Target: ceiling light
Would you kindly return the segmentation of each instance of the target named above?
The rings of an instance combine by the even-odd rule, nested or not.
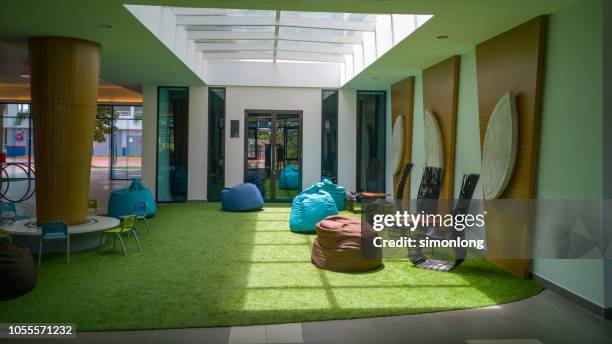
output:
[[[375,76],[370,78],[373,80],[377,80],[381,78],[379,77]]]
[[[97,25],[101,28],[107,29],[111,29],[112,27],[112,25],[108,24],[99,24]]]
[[[29,79],[30,77],[30,75],[28,74],[21,74],[18,76],[22,78]]]
[[[450,37],[447,35],[440,35],[435,37],[437,38],[435,39],[446,39]]]

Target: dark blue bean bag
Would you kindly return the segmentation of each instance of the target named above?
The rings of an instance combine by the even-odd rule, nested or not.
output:
[[[289,164],[289,165],[282,169],[280,174],[279,181],[279,189],[284,190],[300,190],[300,172],[298,168],[293,164]]]
[[[257,186],[263,198],[264,196],[265,198],[265,190],[263,182],[261,178],[256,175],[252,174],[249,174],[247,177],[245,182],[247,183],[251,183]]]
[[[134,214],[134,207],[137,202],[145,201],[147,204],[147,211],[146,216],[148,217],[153,216],[156,212],[156,204],[154,199],[150,190],[144,186],[139,178],[135,178],[127,189],[120,189],[112,191],[108,203],[108,216],[115,217],[117,218],[122,216]]]
[[[321,190],[313,190],[309,188],[297,196],[293,199],[290,217],[290,230],[293,232],[314,232],[316,229],[316,224],[329,216],[339,214],[333,198],[328,192]]]
[[[231,188],[224,188],[221,192],[221,198],[222,210],[227,211],[240,212],[260,209],[264,206],[264,202],[260,192],[256,185],[249,183],[242,183],[244,184],[239,184]]]

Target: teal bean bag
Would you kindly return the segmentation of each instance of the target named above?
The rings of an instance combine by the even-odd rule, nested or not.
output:
[[[316,183],[317,187],[321,190],[326,191],[331,195],[335,203],[338,210],[343,210],[345,207],[346,189],[342,186],[335,184],[328,179],[324,179],[321,183]]]
[[[144,186],[139,178],[135,178],[128,188],[115,190],[111,192],[108,203],[108,216],[119,218],[122,216],[134,214],[134,207],[137,202],[143,201],[147,203],[147,209],[146,216],[148,217],[153,216],[156,212],[156,204],[154,199],[150,190]]]
[[[303,192],[293,199],[290,217],[290,230],[293,232],[314,232],[316,229],[316,224],[322,220],[329,216],[338,214],[338,210],[332,197],[328,192],[320,190],[316,191],[311,190],[308,192]]]
[[[289,165],[282,169],[280,174],[279,181],[279,189],[284,190],[300,190],[300,172],[298,168],[293,164],[289,164]]]

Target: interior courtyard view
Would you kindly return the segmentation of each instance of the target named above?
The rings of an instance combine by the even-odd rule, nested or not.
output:
[[[458,343],[475,344],[612,343],[612,46],[612,0],[337,0],[333,1],[239,0],[1,0],[0,11],[0,343]]]

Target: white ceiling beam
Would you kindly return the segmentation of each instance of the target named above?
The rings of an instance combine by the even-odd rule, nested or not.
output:
[[[249,32],[227,31],[187,31],[187,38],[197,42],[203,40],[274,40],[275,38],[274,32]],[[294,33],[280,32],[278,39],[288,41],[318,42],[327,43],[354,44],[362,44],[362,35],[357,33],[350,36],[340,35],[315,34],[311,33]]]
[[[344,55],[336,55],[338,56],[312,53],[289,52],[279,51],[277,54],[277,59],[280,60],[308,61],[323,62],[344,63],[345,59]]]
[[[361,34],[354,34],[350,36],[340,35],[334,35],[307,33],[299,32],[301,33],[295,33],[281,32],[279,36],[280,40],[296,41],[311,42],[334,43],[349,44],[362,44],[362,38]]]
[[[274,43],[210,43],[196,43],[196,50],[205,51],[270,51],[274,50]]]
[[[227,31],[187,31],[187,38],[195,41],[204,40],[274,40],[274,32],[249,32]]]
[[[218,25],[227,26],[271,26],[275,25],[275,17],[267,16],[218,16],[196,15],[176,15],[177,25],[192,26]]]
[[[202,58],[206,60],[214,60],[221,59],[225,60],[238,59],[273,59],[273,51],[268,52],[246,52],[226,53],[228,52],[222,53],[203,53]]]
[[[190,26],[205,26],[209,25],[230,26],[271,26],[276,25],[276,17],[266,16],[220,16],[198,15],[177,15],[177,25]],[[291,27],[316,28],[355,31],[376,31],[376,23],[372,22],[350,21],[315,19],[310,19],[280,16],[277,25]]]
[[[290,17],[283,17],[281,16],[279,24],[281,26],[313,28],[343,30],[354,31],[376,31],[376,23],[370,22],[348,21],[316,19],[310,19]]]
[[[337,54],[352,54],[353,50],[353,46],[342,46],[320,45],[311,45],[297,44],[291,41],[279,41],[278,50],[281,51],[309,52],[314,53]]]

